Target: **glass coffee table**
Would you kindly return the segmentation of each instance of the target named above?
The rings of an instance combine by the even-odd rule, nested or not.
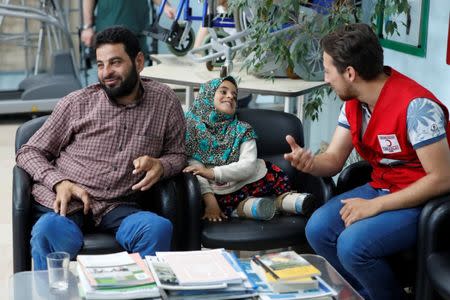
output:
[[[69,273],[69,285],[68,290],[61,292],[50,290],[48,280],[48,271],[26,271],[17,273],[11,276],[9,284],[10,300],[70,300],[81,299],[78,292],[77,277],[71,270]],[[310,254],[302,254],[303,257],[321,271],[321,278],[337,292],[337,296],[333,299],[342,300],[364,300],[338,272],[321,256]]]
[[[78,292],[77,278],[70,270],[69,275],[69,280],[68,289],[62,292],[58,291],[50,290],[47,271],[27,271],[21,272],[12,275],[9,281],[9,299],[12,300],[70,300],[81,299]]]
[[[307,260],[313,265],[321,271],[321,278],[335,290],[338,294],[335,298],[339,300],[364,300],[364,298],[357,293],[353,288],[334,268],[326,259],[318,255],[308,254],[301,254],[301,256]]]

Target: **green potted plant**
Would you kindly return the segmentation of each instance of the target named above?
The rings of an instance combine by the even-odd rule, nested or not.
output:
[[[256,41],[251,46],[244,50],[252,55],[245,55],[244,67],[249,71],[264,76],[278,75],[266,65],[270,63],[288,68],[287,75],[292,78],[290,70],[306,80],[323,80],[323,74],[319,42],[321,37],[334,30],[339,26],[348,23],[354,23],[359,12],[357,6],[348,4],[348,0],[340,1],[331,5],[331,0],[323,0],[316,4],[309,4],[310,0],[285,0],[281,1],[265,0],[261,1],[245,0],[229,0],[230,6],[234,11],[246,9],[251,11],[253,15],[249,21],[251,29],[250,39]]]
[[[248,72],[260,76],[271,78],[278,76],[285,76],[293,78],[298,76],[305,80],[323,80],[322,54],[319,43],[322,37],[343,25],[361,21],[361,1],[351,0],[318,0],[314,1],[308,0],[265,0],[258,1],[250,0],[227,0],[231,11],[240,11],[241,19],[238,23],[241,30],[250,28],[250,39],[254,41],[249,47],[243,49],[240,56],[244,57],[243,66]],[[373,26],[375,26],[376,16],[382,13],[387,14],[395,14],[406,13],[409,8],[408,0],[371,0],[372,5],[370,15]],[[321,110],[322,102],[325,96],[332,91],[326,87],[315,91],[304,106],[305,116],[315,120]],[[394,23],[388,25],[391,34],[395,33],[398,25]]]

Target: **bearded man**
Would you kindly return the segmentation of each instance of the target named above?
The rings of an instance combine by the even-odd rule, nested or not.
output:
[[[33,204],[35,223],[32,230],[31,245],[35,270],[47,269],[46,254],[56,251],[64,251],[75,257],[83,245],[82,227],[93,226],[97,231],[113,233],[119,244],[129,252],[138,252],[142,256],[170,250],[172,225],[170,221],[149,211],[143,211],[137,202],[141,194],[163,178],[169,177],[181,171],[186,162],[184,139],[185,131],[185,121],[179,100],[169,87],[139,75],[143,68],[145,59],[135,35],[124,27],[116,26],[104,30],[96,36],[95,47],[98,69],[98,83],[72,93],[60,100],[48,120],[18,152],[16,159],[18,165],[30,174],[34,181],[32,192],[35,200]]]

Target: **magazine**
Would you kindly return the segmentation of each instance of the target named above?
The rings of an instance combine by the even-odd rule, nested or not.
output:
[[[321,272],[315,267],[302,257],[294,251],[284,251],[282,252],[270,253],[259,256],[259,255],[254,256],[253,260],[262,267],[273,276],[276,281],[280,279],[285,280],[301,278],[307,278],[315,276],[320,276]]]
[[[175,274],[167,263],[162,261],[159,261],[157,257],[153,256],[146,256],[146,261],[152,273],[156,283],[158,287],[163,289],[170,290],[187,290],[210,289],[222,289],[228,286],[226,283],[220,283],[213,285],[212,284],[206,285],[180,285],[178,280]]]
[[[101,255],[78,255],[77,260],[90,285],[91,286],[96,288],[125,287],[142,285],[154,283],[153,277],[145,262],[143,261],[138,253],[129,254],[125,252]]]
[[[88,299],[106,299],[110,300],[119,299],[137,299],[160,298],[160,291],[155,283],[147,284],[136,286],[113,288],[105,288],[97,289],[89,284],[88,280],[83,271],[81,266],[78,263],[77,268],[79,280],[79,291],[80,297]]]
[[[321,278],[319,277],[316,278],[318,282],[318,288],[316,289],[299,290],[299,291],[284,293],[275,293],[269,285],[263,280],[262,281],[252,268],[249,260],[241,260],[240,264],[242,268],[246,274],[249,280],[253,282],[256,286],[255,289],[259,294],[259,299],[264,300],[290,300],[299,299],[312,300],[310,299],[319,300],[332,300],[332,297],[337,295],[337,292]]]
[[[290,279],[275,279],[270,272],[267,271],[253,260],[250,260],[250,264],[252,269],[259,277],[262,280],[272,288],[273,292],[280,293],[292,292],[300,290],[309,289],[317,289],[319,285],[318,280],[314,277],[306,277]]]
[[[254,285],[247,277],[240,265],[240,261],[230,253],[223,250],[214,251],[221,254],[225,260],[238,275],[239,280],[230,282],[218,282],[214,284],[211,283],[205,284],[203,280],[198,283],[191,283],[187,285],[181,285],[178,277],[164,258],[153,256],[146,256],[146,261],[148,264],[157,285],[160,289],[161,297],[164,299],[178,300],[179,299],[187,300],[191,299],[200,300],[239,299],[248,299],[257,296],[257,292]],[[203,251],[207,257],[210,255],[209,250]],[[190,260],[190,257],[183,256],[185,259]],[[199,266],[193,265],[193,269]],[[197,256],[202,254],[195,253]],[[212,278],[215,275],[211,274]]]
[[[241,283],[243,278],[230,262],[225,250],[221,249],[215,249],[213,250],[174,252],[157,252],[156,255],[160,260],[168,264],[175,275],[180,285],[215,285],[221,283]]]

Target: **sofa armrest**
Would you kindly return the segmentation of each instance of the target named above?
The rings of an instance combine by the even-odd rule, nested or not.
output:
[[[196,205],[201,205],[201,196],[200,191],[196,177],[191,174],[181,173],[166,179],[156,184],[149,192],[149,193],[141,203],[144,209],[150,210],[170,220],[173,226],[172,250],[190,250],[199,249],[200,241],[200,212],[197,211]]]
[[[183,191],[183,186],[179,179],[181,175],[176,175],[174,176],[163,180],[154,185],[143,197],[140,202],[141,206],[143,209],[152,211],[165,218],[171,221],[173,228],[172,244],[171,246],[172,250],[180,250],[183,248],[184,226],[185,222],[184,205],[183,205],[185,194]]]
[[[13,264],[14,273],[27,270],[31,270],[30,248],[31,228],[32,225],[31,214],[32,201],[31,196],[32,180],[27,172],[17,166],[15,166],[13,170],[13,196],[12,211],[13,245]]]
[[[429,279],[433,286],[433,289],[437,291],[439,295],[441,295],[443,299],[450,299],[450,285],[448,284],[450,281],[450,252],[441,252],[437,253],[434,253],[429,256],[427,260],[427,272],[429,275]]]
[[[300,192],[310,193],[316,196],[318,203],[318,207],[322,205],[330,199],[334,195],[336,187],[332,178],[328,177],[318,177],[308,174],[303,174],[302,178],[302,182],[300,185]]]
[[[416,299],[434,299],[433,289],[431,287],[427,271],[427,258],[433,253],[440,251],[446,251],[450,252],[450,242],[448,238],[450,235],[450,193],[429,200],[425,205],[420,216],[418,230],[417,257],[417,267],[416,288],[417,292]]]
[[[186,199],[186,210],[185,212],[188,217],[186,218],[187,222],[186,225],[189,233],[186,237],[186,250],[201,250],[201,236],[202,224],[201,220],[203,209],[202,199],[201,195],[200,186],[196,176],[190,173],[183,173],[185,188],[187,196]]]
[[[340,194],[367,183],[371,181],[371,176],[372,168],[367,161],[359,161],[348,166],[341,171],[337,180],[336,190],[336,194]]]

